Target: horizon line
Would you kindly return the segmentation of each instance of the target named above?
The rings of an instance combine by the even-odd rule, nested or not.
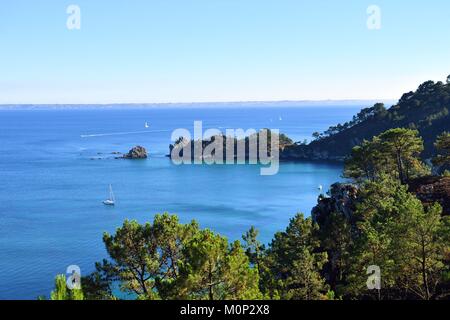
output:
[[[239,100],[223,101],[207,101],[175,102],[115,102],[107,103],[109,102],[86,103],[32,103],[0,103],[0,107],[3,106],[109,106],[132,105],[150,106],[155,105],[172,105],[213,104],[249,104],[262,103],[266,104],[271,103],[334,103],[345,102],[349,103],[370,102],[394,102],[399,100],[397,99],[388,98],[384,99],[325,99],[287,100],[245,100],[237,101]]]

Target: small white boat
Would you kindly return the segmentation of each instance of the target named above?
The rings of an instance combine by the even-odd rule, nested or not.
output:
[[[279,121],[282,121],[283,120],[281,116],[279,116]]]
[[[323,187],[324,186],[320,185],[319,184],[318,189],[321,193],[323,191]]]
[[[145,128],[149,128],[150,127],[148,123],[149,122],[145,122],[145,126],[144,124]]]
[[[113,206],[115,205],[115,199],[114,195],[111,184],[109,187],[109,198],[103,201],[103,203],[104,205]]]

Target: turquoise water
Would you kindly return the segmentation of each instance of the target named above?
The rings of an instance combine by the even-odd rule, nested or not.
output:
[[[80,265],[83,275],[92,271],[94,262],[107,257],[101,240],[103,231],[113,232],[126,219],[136,219],[141,222],[151,221],[155,213],[167,211],[178,214],[182,222],[198,219],[201,226],[210,228],[225,235],[230,239],[238,239],[252,224],[260,230],[262,241],[269,242],[274,232],[285,228],[289,219],[297,212],[309,213],[317,198],[319,184],[327,186],[340,179],[342,167],[336,164],[314,163],[282,163],[279,174],[272,176],[260,176],[258,166],[174,166],[166,156],[172,130],[179,128],[192,129],[194,120],[202,120],[205,128],[277,128],[297,141],[310,137],[312,132],[324,130],[330,125],[349,120],[360,108],[344,106],[292,108],[168,108],[104,110],[0,110],[0,299],[33,299],[42,294],[48,295],[53,285],[54,275],[65,272],[67,265]],[[138,144],[146,147],[150,154],[149,160],[131,161],[114,159],[112,152],[124,152]],[[112,184],[118,202],[115,207],[106,207],[100,202],[108,196],[108,184]],[[147,120],[151,128],[143,128]]]

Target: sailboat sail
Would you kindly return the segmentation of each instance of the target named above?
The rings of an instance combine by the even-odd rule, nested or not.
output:
[[[110,201],[115,202],[115,198],[114,195],[111,184],[110,186],[110,196],[109,200],[112,200]]]
[[[112,206],[115,205],[115,199],[114,194],[112,189],[112,185],[110,185],[109,188],[109,197],[108,199],[103,201],[103,204]]]

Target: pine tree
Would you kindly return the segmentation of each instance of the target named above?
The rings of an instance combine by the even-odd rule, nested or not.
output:
[[[346,161],[344,171],[344,176],[355,180],[360,183],[366,180],[374,181],[380,178],[380,176],[387,174],[391,176],[397,175],[397,177],[401,183],[405,184],[412,178],[423,175],[428,174],[429,170],[420,159],[420,153],[424,150],[423,141],[418,135],[418,131],[404,128],[396,128],[384,132],[370,141],[365,141],[359,146],[354,147],[350,156]]]
[[[267,269],[265,272],[270,274],[270,277],[266,276],[265,279],[270,279],[264,285],[270,297],[279,296],[283,299],[317,299],[322,295],[326,295],[328,289],[320,273],[323,266],[327,260],[327,256],[325,252],[318,252],[321,244],[315,235],[319,227],[314,223],[310,217],[305,219],[303,214],[297,214],[291,221],[285,232],[281,232],[277,233],[268,250],[265,262]]]
[[[395,129],[391,129],[383,133],[379,137],[382,148],[382,152],[391,157],[395,162],[400,182],[403,183],[407,183],[414,173],[414,170],[418,170],[421,169],[421,163],[418,157],[424,148],[422,138],[418,137],[418,130],[413,130],[401,128],[397,128]]]
[[[440,135],[437,138],[436,143],[435,141],[435,146],[438,152],[436,156],[433,160],[433,164],[440,166],[449,167],[450,165],[450,134],[449,132],[445,132]]]
[[[382,172],[389,169],[383,163],[380,144],[378,138],[375,138],[371,141],[365,141],[359,146],[353,147],[350,157],[345,161],[344,176],[358,181],[362,181],[367,180],[374,181],[379,175]]]
[[[203,300],[207,299],[211,300],[234,299],[255,299],[261,297],[258,287],[258,273],[256,269],[250,267],[249,260],[239,242],[235,242],[230,246],[227,239],[207,229],[201,231],[188,242],[183,251],[184,258],[180,263],[180,278],[177,284],[178,298]]]
[[[425,209],[420,201],[412,194],[407,191],[407,187],[393,180],[386,178],[380,181],[365,184],[360,195],[362,200],[355,213],[360,222],[357,223],[357,236],[355,240],[355,249],[352,255],[352,266],[346,291],[350,297],[382,299],[414,298],[425,299],[435,298],[445,271],[445,253],[449,248],[448,242],[450,229],[441,216],[442,208],[438,205]],[[366,270],[369,265],[375,265],[381,268],[381,290],[371,291],[367,289],[366,284],[367,277]]]
[[[437,204],[432,206],[425,210],[419,200],[415,199],[414,207],[406,205],[400,213],[400,219],[394,226],[394,231],[398,236],[399,240],[396,245],[396,257],[398,270],[403,276],[401,286],[408,289],[413,295],[420,299],[429,300],[437,297],[439,287],[446,269],[445,252],[449,252],[450,246],[448,241],[450,233],[450,228],[444,221],[442,214],[442,207]]]
[[[248,256],[250,263],[256,266],[259,270],[263,253],[265,249],[264,247],[257,238],[259,233],[257,229],[252,226],[242,237],[246,254]]]
[[[290,276],[285,281],[286,294],[285,298],[297,300],[315,300],[324,299],[328,290],[328,286],[326,285],[325,280],[318,271],[321,270],[324,264],[327,260],[327,253],[312,253],[305,247],[302,248],[299,248],[299,255],[297,259],[292,262],[292,268]]]
[[[68,289],[67,286],[66,279],[65,275],[57,275],[55,278],[55,289],[51,292],[50,299],[53,300],[84,300],[84,296],[82,290],[83,289]]]
[[[144,299],[157,299],[170,297],[173,293],[173,283],[179,275],[178,262],[182,257],[182,250],[185,243],[198,232],[198,225],[194,221],[189,224],[183,225],[178,222],[178,217],[165,214],[155,216],[153,224],[148,223],[141,225],[135,221],[125,221],[122,227],[117,229],[115,235],[104,234],[103,239],[111,261],[105,261],[99,268],[111,279],[118,279],[121,285],[121,289],[126,292],[131,292]]]

